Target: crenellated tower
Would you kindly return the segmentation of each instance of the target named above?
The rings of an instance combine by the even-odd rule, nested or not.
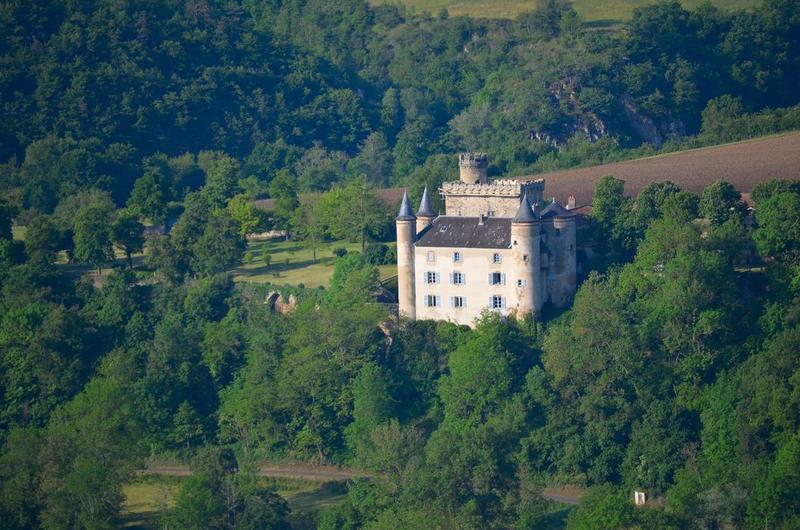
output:
[[[461,153],[459,157],[460,181],[466,184],[487,184],[488,180],[488,158],[486,154],[482,153]]]

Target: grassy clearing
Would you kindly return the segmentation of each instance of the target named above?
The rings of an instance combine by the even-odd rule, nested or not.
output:
[[[443,8],[447,8],[451,16],[465,15],[475,17],[498,18],[514,18],[520,13],[533,10],[537,0],[398,0],[403,4],[414,12],[420,13],[424,11],[436,14]],[[616,22],[626,20],[630,18],[635,8],[655,3],[655,0],[611,0],[603,2],[595,0],[573,0],[573,4],[577,12],[587,21],[594,22],[599,21]],[[725,9],[741,9],[755,6],[759,4],[759,0],[712,0],[712,4]],[[687,8],[694,8],[701,4],[704,0],[682,0],[682,5]],[[397,2],[397,0],[369,0],[374,5]]]
[[[12,225],[12,238],[16,240],[22,241],[24,240],[27,229],[25,226],[17,225]]]
[[[145,530],[156,529],[160,520],[174,505],[175,497],[183,479],[178,477],[146,476],[124,486],[123,491],[125,498],[122,513],[123,528]],[[346,498],[346,485],[341,483],[324,483],[301,480],[263,478],[264,484],[272,488],[288,502],[291,510],[289,520],[294,530],[309,530],[316,528],[319,512],[342,501]]]
[[[349,251],[360,251],[359,243],[350,243],[342,241],[324,242],[317,249],[317,263],[313,262],[312,249],[298,242],[278,239],[264,241],[251,241],[248,246],[249,262],[234,269],[234,280],[261,283],[269,282],[278,285],[297,285],[302,284],[309,288],[328,286],[333,272],[333,265],[335,258],[334,249],[345,248]],[[385,265],[378,268],[382,279],[396,274],[396,265]],[[270,256],[268,266],[266,256]],[[394,242],[388,245],[395,246]]]
[[[175,496],[180,486],[180,479],[173,477],[159,477],[147,476],[125,485],[122,490],[125,497],[122,510],[122,517],[123,527],[134,529],[146,529],[157,528],[159,519],[174,505]]]

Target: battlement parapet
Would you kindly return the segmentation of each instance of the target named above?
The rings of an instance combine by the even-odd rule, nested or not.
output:
[[[452,181],[443,183],[440,191],[445,195],[466,195],[489,196],[510,196],[521,197],[526,190],[537,191],[543,191],[545,183],[544,179],[540,179],[536,181],[522,181],[514,179],[504,179],[486,183],[467,183],[460,181]]]
[[[484,153],[461,153],[459,156],[459,163],[461,167],[478,168],[484,168],[488,167],[488,156]]]

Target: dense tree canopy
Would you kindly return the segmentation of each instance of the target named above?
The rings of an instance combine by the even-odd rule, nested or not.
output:
[[[690,11],[671,1],[644,7],[619,29],[587,28],[566,1],[547,0],[514,21],[409,14],[396,5],[369,6],[361,0],[72,2],[6,1],[0,13],[0,413],[0,521],[8,528],[106,528],[120,525],[122,489],[148,456],[191,460],[194,475],[182,483],[162,526],[180,528],[286,528],[287,503],[255,476],[255,465],[266,458],[358,465],[382,476],[349,484],[346,499],[320,515],[320,528],[542,528],[551,523],[553,506],[540,495],[546,483],[568,483],[589,488],[581,504],[566,520],[567,528],[795,528],[799,522],[800,184],[769,182],[754,189],[755,214],[751,216],[738,191],[722,180],[695,196],[668,182],[653,183],[631,198],[613,175],[599,180],[583,237],[593,256],[572,307],[559,313],[548,307],[541,321],[484,315],[472,330],[446,322],[400,321],[373,297],[386,248],[367,243],[391,238],[391,221],[374,188],[402,183],[416,196],[454,177],[453,152],[468,148],[492,152],[490,173],[520,173],[605,160],[682,143],[724,141],[798,126],[798,2],[770,0],[749,11],[723,12],[707,4]],[[243,260],[247,235],[274,227],[312,248],[325,238],[359,241],[363,252],[340,252],[327,289],[235,283],[231,271]],[[116,263],[115,244],[130,265],[88,278],[82,269]],[[640,509],[629,503],[634,487],[664,503]],[[273,309],[275,291],[294,300],[291,312]],[[270,197],[275,208],[267,216],[250,201]],[[144,267],[132,267],[134,254],[144,250]],[[306,191],[320,194],[300,204]]]

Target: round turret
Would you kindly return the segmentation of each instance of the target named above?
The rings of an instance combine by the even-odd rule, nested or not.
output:
[[[416,238],[416,218],[413,214],[407,192],[404,195],[396,221],[397,241],[398,289],[399,314],[410,319],[415,319],[415,280],[414,245]]]
[[[517,313],[521,316],[525,314],[536,314],[541,308],[543,303],[542,296],[541,264],[540,255],[540,236],[541,232],[539,216],[530,203],[527,191],[523,196],[517,213],[511,222],[512,258],[512,272],[516,288],[517,308]]]
[[[459,155],[460,181],[467,184],[486,184],[488,181],[488,159],[486,154],[482,153],[463,153]]]

